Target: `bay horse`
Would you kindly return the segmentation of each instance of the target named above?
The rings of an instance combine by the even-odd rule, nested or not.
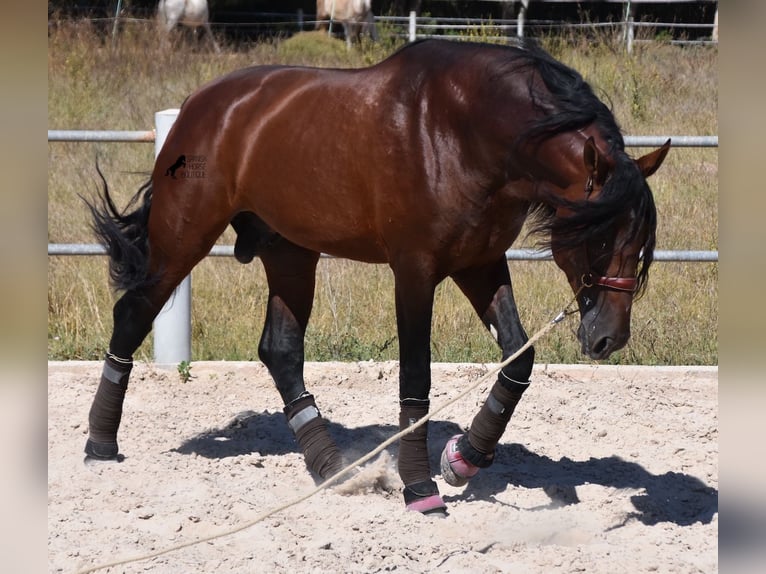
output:
[[[135,351],[150,331],[152,322],[177,285],[208,252],[229,224],[236,230],[235,257],[244,264],[259,256],[265,269],[269,291],[265,323],[258,346],[259,357],[270,372],[284,405],[284,414],[315,480],[334,476],[345,464],[315,401],[304,385],[304,338],[313,302],[316,266],[321,253],[365,262],[388,264],[392,270],[399,346],[399,426],[403,431],[429,412],[431,319],[436,285],[448,277],[455,281],[497,342],[505,360],[529,340],[520,322],[505,254],[528,219],[576,294],[580,321],[577,335],[584,355],[602,360],[628,343],[633,299],[644,290],[655,247],[657,210],[646,179],[661,166],[671,142],[637,159],[628,156],[616,119],[580,75],[528,40],[514,47],[427,39],[409,45],[370,68],[345,70],[271,65],[237,70],[200,88],[185,100],[147,181],[122,211],[114,203],[102,174],[102,194],[89,203],[95,231],[109,251],[111,281],[122,294],[113,307],[114,327],[89,418],[86,460],[119,460],[117,434]],[[502,369],[467,432],[449,439],[442,454],[442,479],[459,486],[493,462],[495,448],[530,381],[535,349],[531,347]],[[430,468],[427,446],[427,423],[400,438],[398,464],[406,509],[428,513],[447,512]],[[166,171],[182,156],[204,170],[179,166],[174,179]]]

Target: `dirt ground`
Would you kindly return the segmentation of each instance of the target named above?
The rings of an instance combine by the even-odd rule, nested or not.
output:
[[[356,477],[256,522],[257,518],[316,489],[282,415],[280,399],[261,363],[192,363],[192,379],[183,383],[177,373],[138,363],[133,371],[119,437],[123,463],[92,466],[83,465],[88,412],[101,372],[100,362],[49,362],[48,371],[48,572],[81,572],[126,559],[140,559],[100,570],[104,572],[211,573],[417,572],[610,573],[618,572],[709,573],[718,572],[718,369],[714,367],[639,367],[540,365],[499,446],[496,461],[463,488],[452,488],[436,476],[449,511],[447,518],[431,518],[404,510],[395,464],[397,449],[395,444],[367,463]],[[397,362],[363,363],[313,363],[306,365],[306,381],[344,454],[352,462],[398,432]],[[436,415],[430,423],[430,452],[434,471],[446,439],[469,424],[490,387],[484,385]],[[488,365],[434,364],[432,412],[488,371]],[[216,538],[148,558],[142,557],[217,534]]]

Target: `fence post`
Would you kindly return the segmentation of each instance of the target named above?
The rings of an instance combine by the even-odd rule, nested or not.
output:
[[[154,360],[158,367],[171,368],[183,361],[190,361],[191,357],[191,276],[189,275],[181,282],[154,321],[153,330]],[[155,113],[155,120],[156,136],[155,143],[155,157],[157,157],[178,114],[179,109],[168,109]]]
[[[711,37],[712,41],[717,43],[719,38],[718,37],[718,9],[716,5],[716,9],[714,17],[713,26]]]
[[[517,21],[517,37],[521,38],[524,37],[524,25],[529,2],[529,0],[522,0],[519,10]]]
[[[416,28],[416,11],[409,11],[409,41],[412,42],[416,41],[417,37]]]
[[[120,14],[122,7],[121,9],[122,0],[118,0],[117,2],[114,21],[112,31],[112,42],[114,46],[116,42],[116,38],[118,30]]]
[[[624,38],[626,42],[627,51],[628,55],[632,53],[633,42],[634,38],[634,13],[635,7],[631,2],[631,0],[627,0],[625,7],[625,21]]]

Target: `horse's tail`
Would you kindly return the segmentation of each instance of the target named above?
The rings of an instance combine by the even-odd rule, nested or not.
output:
[[[148,221],[151,206],[152,192],[151,181],[147,181],[132,198],[124,211],[120,212],[115,205],[110,195],[107,183],[100,169],[95,166],[103,184],[102,193],[94,204],[83,198],[92,215],[91,227],[99,240],[105,247],[110,258],[109,272],[112,284],[118,290],[132,290],[142,288],[154,283],[156,278],[150,273],[149,264]]]

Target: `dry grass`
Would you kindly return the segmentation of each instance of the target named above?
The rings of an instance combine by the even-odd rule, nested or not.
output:
[[[312,34],[215,55],[180,43],[165,51],[151,29],[129,28],[115,47],[84,22],[53,27],[49,36],[49,129],[151,129],[155,111],[179,106],[185,97],[201,84],[231,70],[248,65],[274,62],[346,67],[364,66],[384,58],[396,45],[367,45],[349,53],[341,43]],[[640,45],[630,57],[610,37],[594,41],[548,39],[546,46],[564,61],[578,69],[611,104],[625,134],[717,134],[717,50],[713,48],[681,48],[664,45]],[[648,364],[718,364],[718,265],[655,263],[647,295],[634,308],[633,339],[626,349],[612,357],[609,362]],[[312,360],[397,358],[392,277],[388,268],[337,260],[322,260],[318,271],[314,313],[307,337],[307,357]],[[229,258],[207,258],[193,273],[193,359],[255,359],[267,292],[260,263],[243,266]],[[49,147],[48,242],[93,242],[87,214],[77,194],[93,194],[99,186],[94,166],[97,159],[121,205],[136,191],[153,164],[153,146],[146,144],[50,143]],[[48,359],[100,359],[111,334],[111,307],[115,297],[108,289],[106,260],[101,257],[50,257],[48,267]],[[676,149],[652,181],[659,212],[659,249],[717,249],[718,150]],[[437,290],[433,328],[433,359],[440,361],[497,361],[500,353],[455,285],[447,282]],[[562,273],[549,262],[510,262],[521,317],[530,333],[558,312],[571,296]],[[573,320],[536,345],[538,361],[573,363],[583,360],[572,332]],[[136,354],[140,360],[152,358],[149,339]],[[219,242],[229,244],[234,240],[229,230]]]

